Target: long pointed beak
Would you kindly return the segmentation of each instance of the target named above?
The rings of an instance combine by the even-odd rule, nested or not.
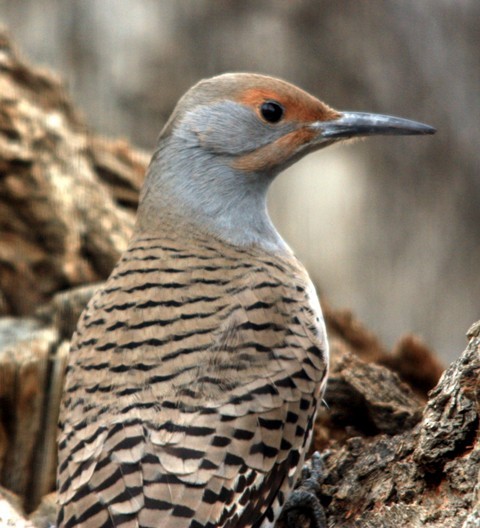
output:
[[[328,121],[319,121],[311,124],[311,126],[319,131],[318,139],[331,140],[346,138],[361,137],[375,135],[415,135],[434,134],[436,129],[428,125],[414,121],[397,117],[371,113],[351,112],[342,112],[341,117]]]

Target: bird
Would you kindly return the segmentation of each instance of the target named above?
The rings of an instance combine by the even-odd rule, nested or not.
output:
[[[344,140],[371,135],[423,135],[436,131],[426,124],[386,115],[337,111],[305,91],[285,81],[260,74],[228,73],[197,82],[180,100],[160,134],[141,191],[133,238],[109,277],[88,302],[72,338],[60,411],[58,442],[58,527],[266,528],[274,526],[299,477],[311,440],[316,414],[322,400],[328,373],[328,344],[323,316],[315,289],[305,269],[273,225],[265,205],[268,188],[279,173],[309,153]]]

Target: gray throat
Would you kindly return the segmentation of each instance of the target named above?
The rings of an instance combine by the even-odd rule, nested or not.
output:
[[[248,173],[230,168],[229,158],[175,141],[170,137],[161,141],[149,167],[140,199],[137,223],[137,229],[143,232],[162,230],[162,224],[168,224],[179,229],[194,229],[211,235],[235,246],[256,246],[273,253],[292,253],[274,226],[268,214],[266,203],[267,191],[274,176],[270,175]]]

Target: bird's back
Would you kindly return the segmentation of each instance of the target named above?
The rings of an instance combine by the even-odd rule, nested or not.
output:
[[[94,296],[82,316],[73,339],[60,422],[58,486],[60,504],[59,527],[87,526],[158,527],[270,527],[293,485],[304,458],[326,372],[326,342],[318,301],[304,269],[293,256],[269,254],[261,249],[239,248],[202,235],[148,237],[137,235],[104,286]]]

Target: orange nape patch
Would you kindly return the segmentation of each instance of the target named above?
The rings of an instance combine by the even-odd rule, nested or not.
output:
[[[273,89],[259,87],[253,88],[248,88],[240,92],[236,100],[241,103],[254,108],[261,119],[260,108],[263,103],[267,101],[275,101],[279,103],[283,106],[285,113],[282,121],[289,121],[299,123],[310,123],[316,121],[325,121],[339,118],[341,114],[306,92],[294,86],[284,82],[276,81],[277,86]]]
[[[314,138],[318,134],[313,130],[302,128],[285,135],[273,142],[245,155],[239,157],[232,163],[232,167],[236,169],[248,172],[268,171],[276,166],[281,165],[293,156],[298,151],[300,147]]]

